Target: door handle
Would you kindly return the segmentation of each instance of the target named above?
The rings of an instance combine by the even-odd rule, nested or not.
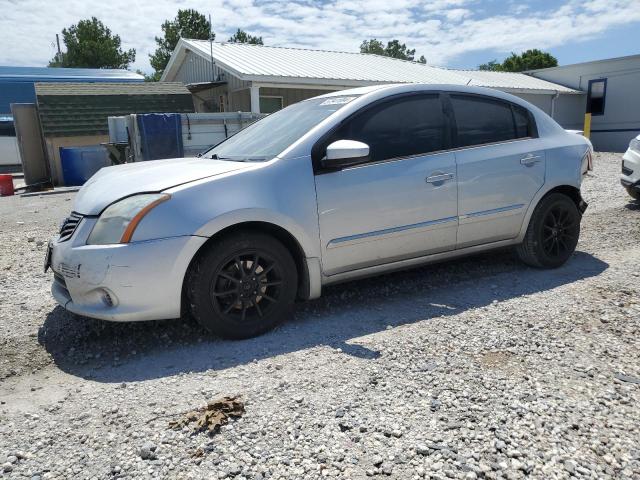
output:
[[[525,166],[531,166],[540,161],[541,157],[540,155],[536,155],[530,154],[520,159],[520,163]]]
[[[441,174],[438,174],[430,176],[426,178],[426,182],[431,184],[442,183],[448,180],[450,180],[454,178],[454,174],[452,173],[445,173]]]

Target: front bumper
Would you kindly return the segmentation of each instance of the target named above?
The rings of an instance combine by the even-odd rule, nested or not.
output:
[[[640,189],[640,153],[630,149],[628,149],[622,157],[621,173],[620,178],[621,184],[626,188],[636,190]]]
[[[86,245],[86,239],[96,219],[84,218],[70,240],[60,242],[58,238],[52,240],[51,267],[54,272],[52,294],[59,304],[73,313],[99,319],[115,321],[133,321],[178,318],[181,312],[182,287],[185,274],[191,260],[200,247],[206,242],[207,238],[194,236],[184,236],[114,245]]]

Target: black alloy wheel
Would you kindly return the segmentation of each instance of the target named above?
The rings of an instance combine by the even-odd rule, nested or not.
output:
[[[234,256],[221,266],[212,278],[211,293],[212,301],[216,311],[231,321],[241,322],[266,316],[278,302],[281,296],[282,278],[281,268],[274,259],[263,252],[246,251]]]
[[[542,199],[535,209],[531,218],[522,244],[517,247],[517,252],[522,261],[529,265],[540,268],[556,268],[562,265],[571,257],[578,243],[580,232],[581,213],[573,199],[563,193],[552,193]]]
[[[191,313],[200,324],[213,333],[226,338],[239,339],[252,337],[267,331],[288,318],[297,293],[298,277],[296,265],[290,252],[279,240],[267,234],[256,231],[238,231],[212,241],[203,248],[193,261],[186,278],[186,291]]]
[[[574,209],[568,208],[565,204],[561,203],[556,205],[548,211],[543,221],[542,242],[545,253],[551,258],[562,258],[573,252],[577,243],[580,229],[578,220],[573,213]]]

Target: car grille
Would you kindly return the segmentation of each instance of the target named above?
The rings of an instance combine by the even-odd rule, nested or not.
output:
[[[633,172],[633,170],[625,166],[623,161],[622,166],[622,174],[628,176],[630,176]]]
[[[62,224],[59,235],[59,241],[65,241],[71,238],[76,229],[83,217],[83,216],[77,213],[72,212],[70,216],[65,219]]]
[[[64,290],[68,291],[65,279],[59,274],[54,272],[54,281],[63,288],[64,288]]]

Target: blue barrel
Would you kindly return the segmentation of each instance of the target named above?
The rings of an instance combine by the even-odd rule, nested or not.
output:
[[[100,145],[95,146],[73,147],[60,147],[60,156],[64,183],[68,186],[78,186],[82,185],[101,168],[110,165],[107,149]]]

